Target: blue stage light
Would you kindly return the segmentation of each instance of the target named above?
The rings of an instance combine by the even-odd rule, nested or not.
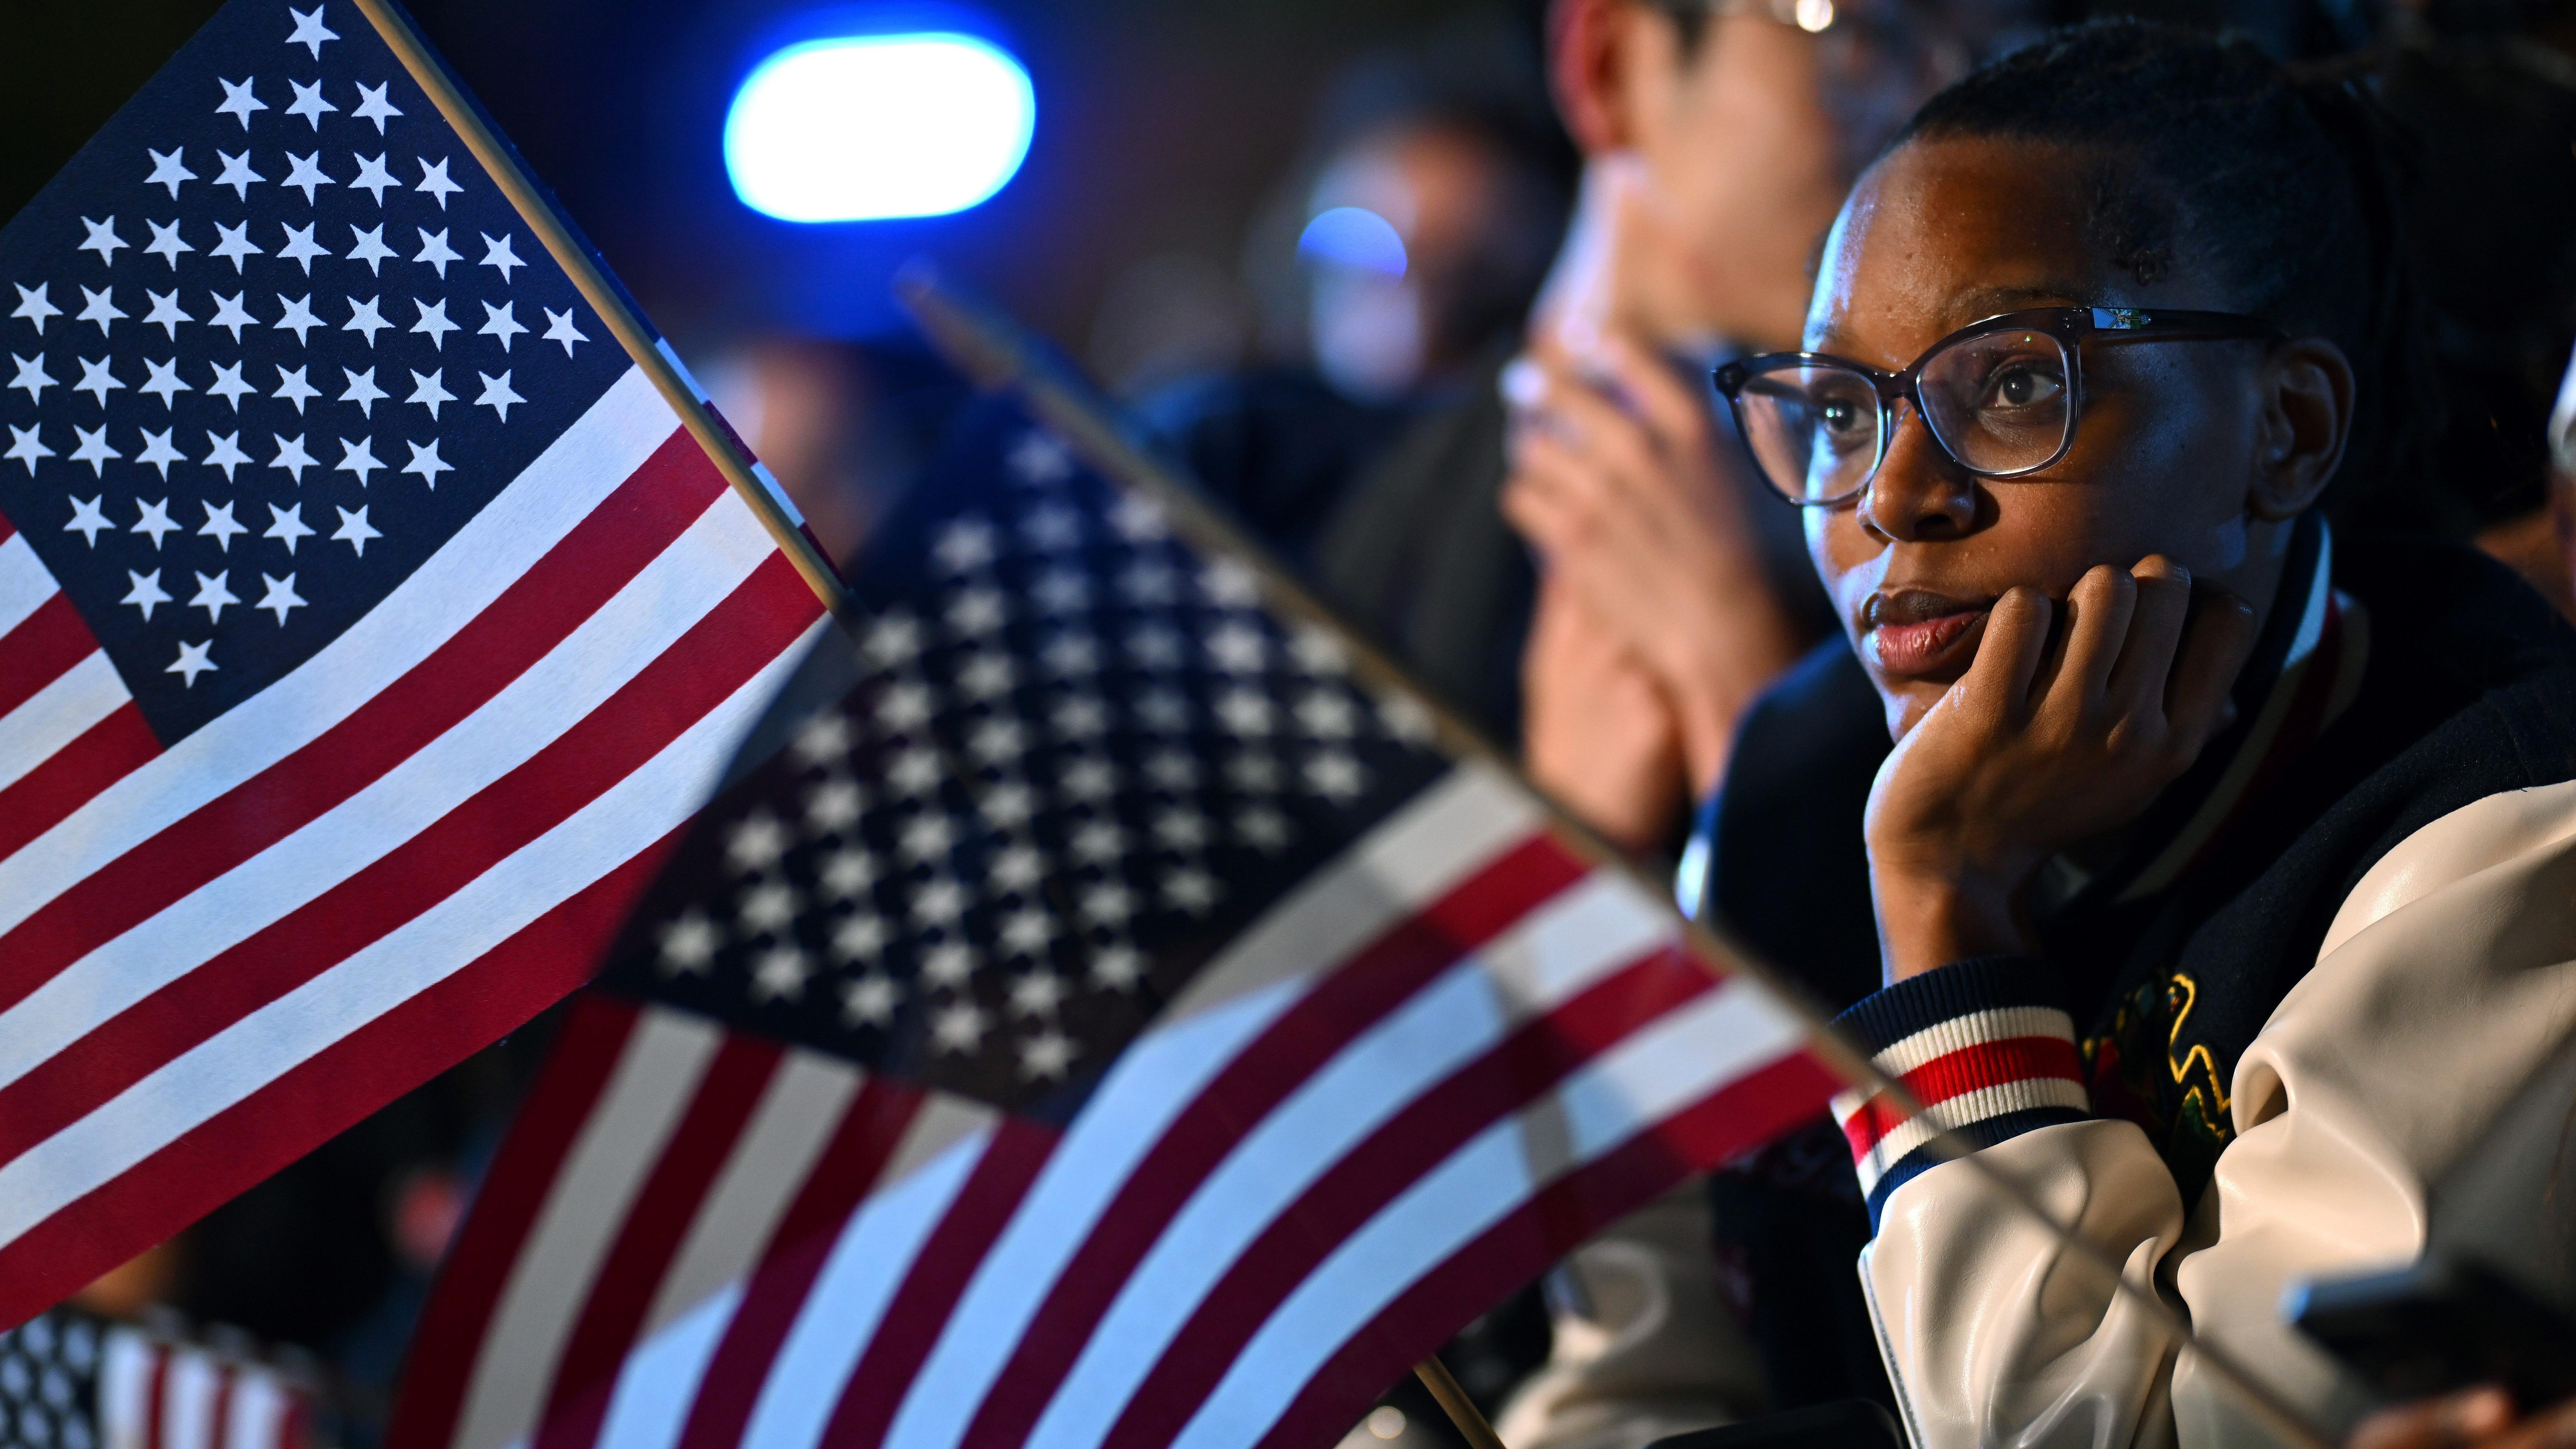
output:
[[[1404,244],[1394,225],[1376,213],[1356,206],[1334,207],[1315,216],[1302,232],[1298,244],[1299,253],[1309,259],[1343,267],[1380,273],[1389,277],[1401,277],[1409,265]]]
[[[998,191],[1020,168],[1032,138],[1036,106],[1029,76],[1015,58],[986,41],[953,32],[856,37],[805,42],[777,52],[754,69],[735,94],[724,128],[724,154],[732,185],[744,203],[773,217],[800,223],[939,216],[973,207]]]

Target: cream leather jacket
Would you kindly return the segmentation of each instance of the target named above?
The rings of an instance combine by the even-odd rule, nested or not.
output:
[[[2255,1369],[2329,1433],[2340,1433],[2361,1405],[2323,1357],[2281,1321],[2282,1289],[2297,1278],[2404,1264],[2425,1245],[2428,1185],[2576,1024],[2576,782],[2490,796],[2425,826],[2382,859],[2342,904],[2313,967],[2272,1014],[2235,1069],[2228,1107],[2235,1131],[2200,1202],[2187,1205],[2146,1135],[2125,1120],[2058,1120],[1984,1147],[1979,1159],[2025,1183],[2062,1221],[2184,1311],[2196,1332]],[[1921,1171],[1889,1192],[1859,1271],[1916,1446],[2239,1446],[2277,1441],[2200,1361],[1990,1188],[1971,1163],[1945,1162]],[[1881,1064],[2004,1036],[2030,1060],[2050,1056],[2049,1033],[2074,1034],[2064,1016],[1989,1010],[1942,1024],[1942,1041],[1892,1044]],[[2063,1081],[2025,1081],[1993,1089],[2066,1117]]]

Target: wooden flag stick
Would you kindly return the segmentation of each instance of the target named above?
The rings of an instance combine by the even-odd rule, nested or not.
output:
[[[1506,1449],[1493,1427],[1439,1357],[1435,1353],[1416,1364],[1415,1373],[1466,1440],[1471,1449]]]
[[[633,361],[644,371],[690,434],[824,604],[845,623],[851,616],[849,598],[836,570],[806,532],[789,502],[754,464],[730,430],[718,420],[668,346],[643,320],[570,229],[428,47],[395,0],[352,0],[423,91]]]
[[[1160,461],[1134,444],[1088,390],[1011,321],[949,288],[928,266],[916,263],[897,278],[895,293],[945,356],[987,389],[1016,391],[1042,420],[1098,471],[1163,509],[1176,533],[1204,552],[1239,558],[1258,572],[1265,600],[1281,613],[1326,630],[1350,655],[1355,675],[1424,706],[1441,747],[1455,758],[1476,760],[1520,778],[1516,764],[1455,712],[1445,707]],[[2148,1283],[2133,1282],[2113,1259],[2058,1219],[2022,1184],[1994,1168],[1971,1141],[1944,1127],[1925,1144],[1944,1160],[1961,1162],[2048,1233],[2070,1261],[2087,1265],[2201,1363],[2286,1441],[2305,1449],[2335,1449],[2335,1442],[2229,1353],[2196,1334],[2187,1320]],[[1879,1098],[1899,1117],[1939,1122],[1905,1085],[1879,1070],[1866,1052],[1851,1043],[1802,989],[1744,946],[1706,924],[1675,914],[1675,926],[1704,970],[1752,979],[1800,1021],[1807,1049],[1846,1084]],[[1592,865],[1626,874],[1654,898],[1665,894],[1630,859],[1523,777],[1522,785],[1544,806],[1558,840]],[[1433,1386],[1434,1359],[1416,1371]]]

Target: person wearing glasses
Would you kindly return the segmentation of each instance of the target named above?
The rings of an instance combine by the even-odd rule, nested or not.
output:
[[[1762,497],[1760,483],[1727,452],[1704,380],[1708,363],[1738,348],[1788,345],[1796,336],[1813,251],[1852,177],[1922,98],[2038,27],[2045,10],[2032,0],[1564,0],[1550,10],[1551,73],[1561,112],[1587,159],[1577,218],[1502,388],[1512,425],[1498,508],[1518,537],[1484,526],[1501,549],[1535,554],[1537,573],[1515,558],[1515,607],[1487,609],[1520,692],[1519,736],[1532,777],[1618,844],[1650,856],[1676,845],[1690,804],[1716,784],[1742,707],[1831,625],[1805,572],[1794,522]],[[1651,426],[1630,447],[1628,418],[1642,410]],[[1436,607],[1458,610],[1454,588]]]
[[[2130,22],[2065,31],[1934,97],[1856,187],[1828,240],[1801,350],[1737,360],[1717,376],[1765,479],[1804,513],[1809,549],[1853,647],[1795,675],[1753,708],[1713,815],[1709,900],[1728,914],[1860,913],[1885,984],[1840,1020],[1913,1099],[1850,1092],[1835,1105],[1873,1221],[1859,1276],[1914,1445],[2284,1443],[2284,1433],[2147,1309],[2021,1209],[2012,1182],[2319,1430],[2338,1435],[2364,1403],[2278,1316],[2285,1281],[2410,1262],[2424,1247],[2427,1182],[2576,1022],[2576,634],[2504,567],[2463,547],[2334,527],[2375,493],[2423,485],[2426,378],[2396,224],[2402,205],[2370,105],[2349,87],[2298,83],[2251,48]],[[1766,857],[1801,854],[1816,868],[1787,889]]]
[[[1741,707],[1833,625],[1790,509],[1731,451],[1707,367],[1738,351],[1795,345],[1815,248],[1858,170],[1924,98],[2043,23],[2044,0],[1556,0],[1546,7],[1547,67],[1559,114],[1585,160],[1575,213],[1514,365],[1458,407],[1433,415],[1353,481],[1309,552],[1322,584],[1505,740],[1517,743],[1534,778],[1604,833],[1642,855],[1668,854],[1685,836],[1691,803],[1718,779]],[[1555,1328],[1551,1360],[1513,1399],[1500,1427],[1514,1449],[1634,1449],[1652,1438],[1773,1408],[1887,1393],[1852,1282],[1847,1228],[1821,1253],[1750,1242],[1759,1264],[1713,1259],[1708,1191],[1695,1183],[1578,1251],[1549,1281]],[[1608,430],[1582,431],[1583,418],[1653,404],[1662,427],[1630,471],[1602,467]]]

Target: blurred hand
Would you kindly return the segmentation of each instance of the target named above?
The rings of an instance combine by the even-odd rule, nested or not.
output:
[[[1625,655],[1651,673],[1671,704],[1684,758],[1686,789],[1694,796],[1715,788],[1743,708],[1797,656],[1796,631],[1761,569],[1732,483],[1720,460],[1714,423],[1701,397],[1663,363],[1623,337],[1605,334],[1580,369],[1552,344],[1540,343],[1508,376],[1514,407],[1513,466],[1502,496],[1503,513],[1544,558],[1553,583],[1581,599],[1585,610]]]
[[[1634,659],[1560,578],[1550,573],[1541,582],[1522,670],[1524,757],[1530,778],[1611,842],[1635,853],[1650,852],[1668,842],[1689,800],[1678,720],[1654,676]]]
[[[2576,1399],[2529,1416],[2517,1417],[2510,1397],[2500,1387],[2484,1386],[2447,1397],[2413,1402],[2379,1412],[2363,1422],[2348,1441],[2348,1449],[2556,1449],[2576,1445]]]
[[[1876,777],[1864,821],[1887,978],[1896,981],[1965,957],[2032,950],[2020,911],[2023,890],[2047,856],[2128,823],[2196,759],[2209,739],[2233,719],[2230,688],[2254,643],[2253,613],[2230,595],[2194,600],[2187,572],[2152,555],[2131,570],[2099,565],[2081,577],[2062,606],[2029,586],[2009,590],[1986,615],[1972,664],[1898,744]]]

